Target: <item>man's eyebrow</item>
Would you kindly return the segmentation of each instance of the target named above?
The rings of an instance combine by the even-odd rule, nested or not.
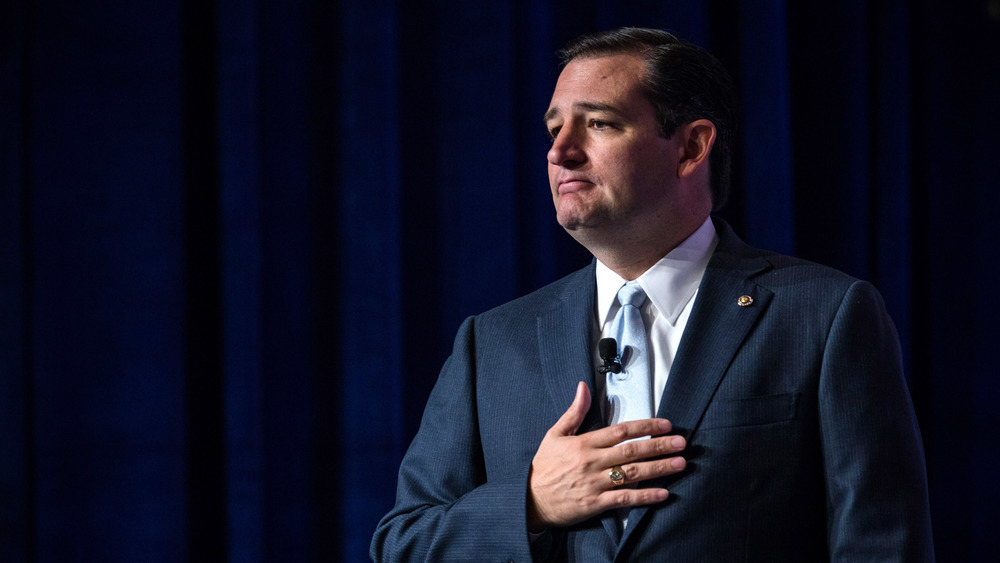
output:
[[[594,102],[579,102],[573,105],[576,109],[595,112],[606,112],[613,113],[617,115],[622,115],[618,108],[610,104]]]
[[[577,102],[572,105],[575,110],[579,110],[593,112],[605,112],[612,113],[619,116],[623,116],[622,112],[615,106],[609,104],[597,102]],[[547,123],[560,114],[558,108],[551,108],[543,115],[543,121]]]

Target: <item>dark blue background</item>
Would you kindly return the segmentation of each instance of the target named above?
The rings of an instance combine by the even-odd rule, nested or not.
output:
[[[91,2],[7,0],[0,11],[0,561],[363,560],[374,524],[393,502],[396,470],[460,319],[542,285],[586,263],[588,257],[554,222],[545,173],[546,136],[541,121],[557,74],[553,50],[581,33],[623,25],[665,27],[712,50],[734,72],[743,108],[732,201],[723,214],[750,243],[830,264],[878,285],[900,330],[912,393],[924,433],[939,561],[976,561],[1000,551],[998,324],[995,319],[998,272],[1000,1],[690,2],[517,1],[509,3],[296,0]]]

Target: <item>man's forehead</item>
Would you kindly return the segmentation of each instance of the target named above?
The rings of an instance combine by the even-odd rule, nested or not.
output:
[[[632,54],[617,54],[605,56],[574,59],[567,64],[560,75],[555,87],[549,109],[544,116],[545,122],[565,114],[592,112],[612,112],[623,116],[644,97],[642,93],[642,81],[645,70],[643,60]]]
[[[560,73],[558,81],[575,80],[583,80],[594,81],[606,78],[620,80],[627,77],[631,79],[640,79],[646,73],[646,60],[635,54],[627,53],[606,54],[608,55],[578,57],[570,61],[565,65]]]

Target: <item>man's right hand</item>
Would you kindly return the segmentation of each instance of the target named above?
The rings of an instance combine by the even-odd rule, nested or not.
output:
[[[580,435],[575,435],[591,405],[590,391],[585,383],[580,382],[573,403],[545,435],[533,459],[530,472],[527,506],[528,530],[535,532],[553,526],[567,526],[599,514],[609,509],[652,504],[665,501],[669,491],[661,488],[617,488],[608,477],[613,467],[620,466],[625,475],[625,484],[635,483],[680,472],[685,468],[686,460],[682,457],[647,460],[680,452],[687,446],[683,437],[664,435],[672,430],[670,422],[663,419],[649,419],[625,422]],[[644,436],[653,436],[647,440],[624,441]]]

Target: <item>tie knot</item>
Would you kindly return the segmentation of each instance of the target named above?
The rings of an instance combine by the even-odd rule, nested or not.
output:
[[[633,281],[627,283],[620,288],[617,294],[617,299],[622,306],[628,304],[638,308],[643,304],[647,296],[638,282]]]

